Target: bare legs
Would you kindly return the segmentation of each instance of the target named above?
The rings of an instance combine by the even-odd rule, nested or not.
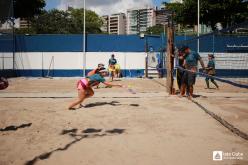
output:
[[[75,110],[75,106],[81,104],[85,99],[90,97],[94,95],[94,92],[91,87],[88,87],[88,88],[84,90],[85,89],[82,89],[78,90],[78,99],[76,101],[72,102],[68,108],[70,110]]]
[[[219,88],[219,87],[217,83],[215,82],[213,78],[210,78],[211,82],[215,85],[218,90]],[[206,81],[207,87],[208,89],[209,87],[209,78],[207,76],[205,80]]]
[[[191,85],[189,86],[184,83],[182,85],[181,83],[180,96],[181,97],[183,97],[185,95],[185,91],[186,92],[189,99],[192,99],[193,95],[193,85]]]

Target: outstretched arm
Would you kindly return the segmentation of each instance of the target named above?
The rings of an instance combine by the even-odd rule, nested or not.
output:
[[[123,85],[119,84],[113,84],[109,82],[104,82],[103,84],[107,85],[108,86],[112,86],[123,87]]]

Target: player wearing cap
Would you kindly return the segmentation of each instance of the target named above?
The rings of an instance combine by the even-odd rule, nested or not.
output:
[[[195,83],[196,79],[196,74],[198,62],[199,61],[203,69],[205,68],[203,61],[198,53],[195,52],[190,50],[191,49],[187,46],[184,46],[183,50],[182,48],[182,52],[184,53],[184,60],[183,65],[186,70],[183,75],[181,87],[181,96],[183,96],[184,95],[183,90],[184,92],[186,87],[187,94],[189,99],[191,99],[193,96],[193,87]]]
[[[79,108],[83,107],[81,104],[85,99],[90,97],[94,95],[94,91],[93,91],[92,87],[97,85],[100,83],[102,83],[108,86],[111,86],[124,87],[120,84],[112,84],[108,82],[106,82],[105,78],[104,80],[104,76],[108,75],[106,70],[100,70],[98,74],[94,74],[88,77],[83,78],[78,81],[77,83],[78,95],[78,99],[71,103],[68,108],[70,110],[74,110],[76,109],[75,106],[80,105]]]
[[[208,63],[207,68],[205,68],[208,75],[213,76],[215,76],[216,72],[215,71],[215,66],[214,55],[212,54],[208,54],[208,61],[209,59]],[[219,87],[217,83],[215,82],[213,78],[206,77],[205,82],[206,80],[207,87],[209,90],[209,79],[210,79],[212,83],[216,86],[217,89],[219,89]]]
[[[110,59],[109,60],[109,65],[108,69],[111,77],[112,82],[113,80],[114,76],[115,78],[116,73],[116,69],[117,59],[116,61],[115,56],[116,55],[112,54]]]
[[[91,71],[87,74],[87,76],[91,76],[98,73],[100,72],[98,71],[105,70],[104,66],[105,65],[101,63],[97,65],[99,66],[95,69]]]

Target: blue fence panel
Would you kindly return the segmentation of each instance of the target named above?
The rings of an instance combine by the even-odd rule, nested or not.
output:
[[[65,35],[61,34],[59,35],[17,35],[16,38],[16,51],[19,52],[77,52],[82,51],[83,42],[83,38],[82,35]]]
[[[134,35],[103,35],[91,34],[87,36],[87,51],[90,52],[144,52],[144,40],[139,37],[140,36]]]
[[[9,34],[3,34],[1,35],[0,36],[0,52],[13,52],[13,47],[14,49],[13,45],[14,47],[13,40],[13,36]]]
[[[161,49],[166,47],[166,37],[145,35],[142,39],[139,35],[118,35],[96,34],[90,34],[86,36],[86,51],[91,52],[144,52],[147,44],[148,48],[153,47],[154,51],[160,51]],[[83,48],[83,35],[79,34],[74,35],[72,34],[68,35],[64,34],[50,34],[48,35],[16,35],[15,40],[15,51],[18,52],[82,52]],[[199,39],[200,41],[200,52],[220,52],[239,51],[243,51],[248,52],[247,48],[231,48],[226,45],[248,45],[248,36],[225,36],[215,35],[214,38],[212,34],[208,36],[205,36]],[[193,50],[197,51],[197,39],[194,38],[194,36],[175,36],[175,42],[176,46],[187,45]],[[13,48],[13,43],[12,36],[6,35],[0,35],[0,52],[12,52],[14,47]]]

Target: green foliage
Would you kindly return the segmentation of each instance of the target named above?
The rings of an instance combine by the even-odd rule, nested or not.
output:
[[[14,0],[14,14],[15,18],[27,18],[27,19],[31,18],[36,15],[41,13],[46,4],[45,1],[46,0]]]
[[[101,32],[100,28],[103,23],[100,17],[94,12],[90,10],[86,10],[86,32],[89,33],[99,33]],[[73,32],[76,33],[83,33],[83,25],[84,13],[84,9],[77,9],[69,8],[68,12],[70,13],[72,19],[73,29],[74,27]]]
[[[184,15],[183,4],[179,3],[166,3],[165,5],[167,10],[169,10],[173,12],[173,19],[178,23],[182,23],[184,24],[185,22],[184,17],[185,19]]]
[[[35,29],[36,33],[40,34],[45,33],[52,33],[50,34],[60,33],[64,34],[65,33],[70,33],[72,22],[71,18],[69,13],[65,11],[54,9],[53,10],[47,11],[42,12],[39,16],[35,17],[33,21],[32,22],[32,28]]]
[[[20,28],[15,28],[15,33],[18,34],[32,34],[30,35],[35,34],[36,34],[35,28],[34,30],[31,26],[30,28],[24,28],[18,29]]]
[[[240,23],[248,19],[248,1],[246,0],[200,0],[200,23],[207,24],[205,25],[210,25],[213,29],[215,28],[215,24],[219,22],[222,23],[222,24],[224,28],[234,24]],[[184,25],[193,25],[197,24],[197,0],[184,0],[182,4],[178,3],[163,3],[167,8],[168,9],[174,11],[175,13],[174,19],[175,19],[177,23],[180,23]]]
[[[46,5],[45,0],[0,0],[0,21],[3,22],[4,22],[12,17],[19,18],[24,18],[28,20],[29,21],[36,15],[41,13],[43,9],[44,6]],[[14,13],[13,11],[14,8]]]
[[[41,33],[54,34],[81,34],[83,33],[83,29],[84,10],[82,9],[76,9],[70,8],[66,11],[65,11],[54,9],[49,11],[45,11],[43,12],[34,19],[32,25],[33,29],[35,29],[36,33],[43,34]],[[88,10],[86,10],[86,33],[99,33],[101,32],[100,28],[102,24],[102,20],[100,18],[95,12]]]
[[[201,4],[201,19],[204,24],[209,24],[213,29],[215,25],[215,24],[219,22],[224,26],[222,27],[227,27],[244,21],[247,20],[248,16],[248,1],[240,0],[212,0],[208,1],[204,0],[204,3]]]
[[[5,21],[11,17],[12,17],[13,13],[12,6],[12,2],[9,0],[0,0],[0,23],[4,23]]]
[[[157,25],[147,28],[146,34],[161,35],[159,34],[164,33],[164,26],[162,25]]]

